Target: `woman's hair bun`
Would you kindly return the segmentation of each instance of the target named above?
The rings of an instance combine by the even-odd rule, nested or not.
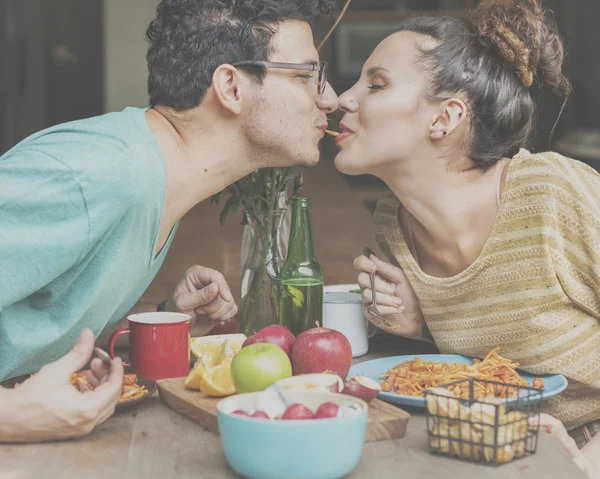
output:
[[[488,2],[480,4],[471,14],[470,21],[478,34],[481,41],[497,51],[505,61],[509,63],[515,71],[521,83],[528,88],[535,83],[539,85],[550,85],[557,93],[568,95],[571,90],[570,83],[563,74],[564,48],[555,23],[541,6],[539,0],[515,0],[517,1]]]

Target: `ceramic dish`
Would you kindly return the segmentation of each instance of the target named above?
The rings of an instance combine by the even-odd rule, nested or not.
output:
[[[363,362],[355,365],[350,370],[349,377],[356,375],[364,375],[381,383],[380,377],[394,367],[403,362],[419,358],[428,361],[435,361],[447,363],[472,364],[472,359],[466,356],[458,355],[430,354],[422,355],[411,355],[382,358]],[[558,394],[566,389],[567,385],[567,381],[565,377],[561,375],[533,375],[518,369],[519,374],[532,385],[533,377],[544,377],[544,387],[542,395],[537,397],[544,399]],[[398,394],[394,392],[382,392],[378,393],[378,399],[395,404],[415,407],[426,408],[425,398]]]

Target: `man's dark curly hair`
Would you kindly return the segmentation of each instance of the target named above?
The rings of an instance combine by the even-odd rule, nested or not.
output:
[[[149,45],[147,60],[149,73],[148,80],[149,105],[161,104],[178,111],[194,108],[199,105],[211,83],[213,73],[220,64],[248,60],[269,60],[271,39],[279,23],[288,20],[298,20],[305,21],[312,25],[319,17],[336,13],[339,9],[339,0],[162,0],[157,8],[156,16],[147,29],[146,35]],[[264,77],[264,69],[252,69],[257,81],[261,82]]]

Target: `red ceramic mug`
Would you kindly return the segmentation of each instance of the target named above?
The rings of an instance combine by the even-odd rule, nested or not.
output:
[[[115,358],[114,347],[117,337],[129,333],[130,355],[131,363],[124,363],[124,367],[130,367],[133,372],[145,378],[152,380],[187,376],[190,369],[190,350],[189,346],[190,334],[190,315],[181,313],[161,312],[147,312],[128,316],[129,328],[122,328],[115,331],[110,338],[109,347],[110,357]]]

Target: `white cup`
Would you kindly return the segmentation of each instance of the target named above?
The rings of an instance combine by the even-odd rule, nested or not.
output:
[[[326,328],[337,330],[346,336],[350,343],[353,357],[357,357],[365,355],[368,351],[368,339],[373,336],[376,330],[369,333],[369,323],[362,311],[362,301],[361,294],[336,291],[325,291],[323,301],[323,326]]]

